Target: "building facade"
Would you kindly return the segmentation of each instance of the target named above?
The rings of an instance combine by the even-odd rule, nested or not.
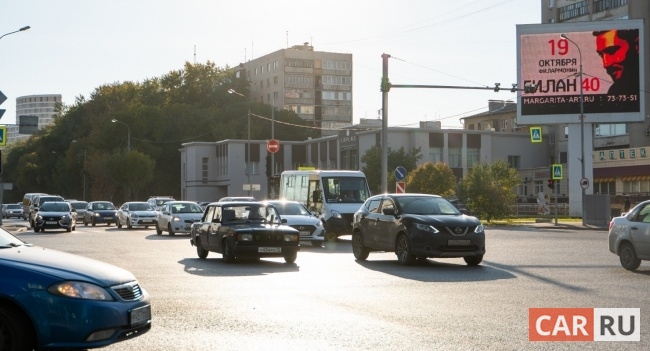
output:
[[[312,45],[305,43],[301,45],[297,45],[265,55],[242,64],[245,71],[245,77],[250,83],[250,100],[272,105],[276,108],[281,109],[292,110],[302,118],[323,129],[323,134],[336,134],[334,130],[351,125],[353,113],[352,80],[352,54],[347,54],[315,51]]]

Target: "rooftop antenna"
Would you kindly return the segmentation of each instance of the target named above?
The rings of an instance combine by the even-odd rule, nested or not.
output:
[[[288,35],[288,31],[286,31],[286,47],[289,48],[288,41],[289,40]]]
[[[196,45],[194,45],[194,64],[196,64]]]

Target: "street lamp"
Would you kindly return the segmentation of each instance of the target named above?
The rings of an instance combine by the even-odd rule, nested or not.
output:
[[[580,125],[581,157],[581,176],[582,174],[581,183],[585,176],[585,162],[584,139],[584,109],[583,86],[583,80],[582,57],[580,47],[572,40],[564,34],[560,34],[561,38],[565,39],[572,43],[578,49],[579,55],[579,72],[580,100]],[[582,224],[584,227],[586,223],[585,208],[585,188],[581,186],[582,196]]]
[[[1,39],[5,36],[16,33],[23,31],[29,30],[32,27],[28,26],[26,26],[19,29],[19,30],[7,33],[1,36],[0,35],[0,39]]]
[[[112,122],[115,123],[120,123],[126,126],[127,128],[127,152],[130,152],[130,130],[129,125],[116,119],[112,119]]]
[[[250,178],[249,164],[251,160],[250,152],[251,151],[250,120],[251,113],[250,110],[250,101],[248,101],[248,143],[247,158],[247,162],[245,162],[247,179],[248,185],[248,195],[252,197],[252,186]],[[247,98],[246,96],[240,93],[233,89],[229,89],[227,93],[238,95],[242,97]]]
[[[87,149],[85,145],[84,146],[84,150],[83,169],[83,191],[82,200],[85,201],[86,189],[86,161]],[[72,143],[78,143],[77,140],[72,140]]]

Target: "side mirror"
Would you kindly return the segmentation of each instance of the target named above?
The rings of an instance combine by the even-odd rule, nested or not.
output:
[[[393,208],[383,208],[382,211],[383,214],[386,215],[390,215],[394,216],[395,214],[395,209]]]

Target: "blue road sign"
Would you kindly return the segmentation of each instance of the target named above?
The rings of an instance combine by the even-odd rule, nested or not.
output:
[[[552,167],[552,179],[555,180],[559,180],[563,179],[563,174],[562,165],[560,164],[553,164]]]
[[[405,179],[407,173],[406,169],[402,166],[399,166],[395,169],[394,174],[395,178],[397,181],[401,181]]]

